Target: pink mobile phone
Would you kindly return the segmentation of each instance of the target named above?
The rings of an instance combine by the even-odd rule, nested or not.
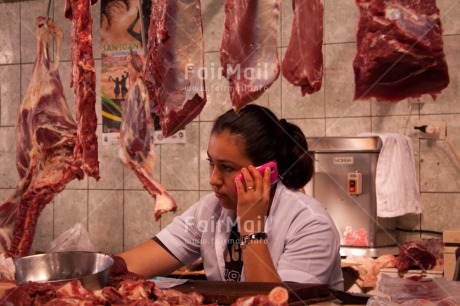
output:
[[[264,173],[264,172],[267,167],[271,167],[270,180],[271,185],[275,184],[277,182],[278,178],[278,172],[277,165],[276,161],[271,161],[267,163],[257,167],[256,168],[263,177]],[[237,179],[238,178],[242,181],[244,186],[246,187],[245,184],[244,177],[242,173],[241,173],[237,175]],[[236,183],[235,185],[235,192],[236,190]]]

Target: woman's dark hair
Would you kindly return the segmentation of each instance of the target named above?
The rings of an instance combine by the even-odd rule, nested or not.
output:
[[[111,26],[114,15],[121,12],[124,9],[129,10],[130,6],[129,4],[129,0],[109,0],[107,1],[101,1],[101,23],[104,18],[105,18],[109,26]]]
[[[217,134],[228,131],[232,134],[241,135],[246,155],[253,161],[256,166],[266,163],[272,160],[276,160],[281,181],[288,187],[294,189],[302,188],[311,178],[313,174],[313,161],[308,151],[308,145],[305,136],[299,127],[284,120],[279,120],[273,112],[267,108],[255,104],[251,104],[246,106],[237,113],[233,110],[230,110],[218,117],[213,126],[211,134]]]

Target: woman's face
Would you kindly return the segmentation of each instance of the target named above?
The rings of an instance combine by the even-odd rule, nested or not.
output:
[[[237,196],[235,191],[234,182],[236,175],[238,175],[243,167],[247,167],[253,163],[243,152],[243,143],[241,139],[241,136],[232,134],[227,131],[219,133],[215,133],[211,135],[208,146],[208,152],[210,180],[210,183],[216,196],[219,200],[221,205],[225,208],[230,209],[236,209],[237,200]]]

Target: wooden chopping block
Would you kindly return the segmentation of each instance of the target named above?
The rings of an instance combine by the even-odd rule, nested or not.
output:
[[[268,295],[271,290],[276,287],[279,286],[285,287],[289,293],[289,303],[294,302],[303,301],[328,299],[330,296],[329,286],[321,284],[284,283],[250,282],[235,282],[213,281],[189,280],[187,283],[173,288],[172,289],[186,293],[197,292],[201,294],[204,298],[204,303],[232,304],[239,298],[248,296],[263,295]]]

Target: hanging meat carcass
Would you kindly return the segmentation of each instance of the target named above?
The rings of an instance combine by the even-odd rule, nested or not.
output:
[[[301,87],[302,95],[315,93],[321,89],[323,73],[323,55],[322,51],[323,35],[323,13],[324,9],[322,0],[311,0],[307,1],[301,0],[292,0],[292,4],[294,13],[290,40],[282,64],[282,74],[291,84]]]
[[[153,177],[153,171],[155,163],[155,158],[151,145],[151,139],[150,126],[153,124],[150,112],[150,105],[148,93],[145,85],[142,72],[144,65],[142,59],[139,55],[132,54],[131,61],[128,65],[129,83],[129,89],[126,101],[123,107],[122,119],[120,131],[120,150],[119,155],[124,165],[132,169],[150,195],[156,199],[154,212],[155,218],[158,221],[163,213],[170,211],[176,211],[177,207],[170,193],[159,183]]]
[[[204,75],[204,47],[200,0],[152,0],[150,23],[148,34],[148,54],[144,74],[147,87],[151,100],[157,102],[159,106],[160,123],[163,135],[167,137],[182,129],[200,113],[206,102]]]
[[[96,99],[96,84],[94,62],[92,46],[92,30],[91,5],[96,3],[98,0],[66,0],[65,17],[72,21],[71,40],[71,62],[72,68],[71,81],[71,85],[74,89],[74,96],[76,108],[76,119],[78,124],[77,143],[75,150],[75,158],[83,157],[84,165],[84,171],[90,176],[99,181],[98,143],[96,134],[97,124],[97,118],[95,109]]]
[[[357,44],[358,50],[353,63],[355,78],[355,100],[365,100],[374,97],[379,101],[396,102],[408,98],[417,98],[424,94],[430,94],[434,99],[449,83],[448,70],[443,50],[442,29],[439,11],[434,0],[356,0],[360,10],[360,14],[357,33]]]
[[[23,256],[28,255],[33,240],[38,219],[43,208],[74,178],[82,179],[84,177],[83,162],[81,158],[74,158],[73,154],[77,139],[77,125],[68,108],[59,75],[59,53],[63,37],[60,27],[51,18],[45,23],[44,17],[37,17],[36,35],[38,40],[37,49],[37,56],[31,80],[20,109],[18,119],[18,133],[16,150],[18,171],[21,180],[16,191],[11,194],[0,206],[0,251],[7,251],[12,256]],[[50,60],[49,41],[52,36],[55,40],[56,45],[55,60],[53,64]]]
[[[280,70],[277,49],[278,45],[277,34],[279,11],[279,0],[225,0],[225,27],[220,51],[223,74],[229,81],[229,90],[234,110],[238,112],[244,106],[260,97],[272,84],[278,78]]]

